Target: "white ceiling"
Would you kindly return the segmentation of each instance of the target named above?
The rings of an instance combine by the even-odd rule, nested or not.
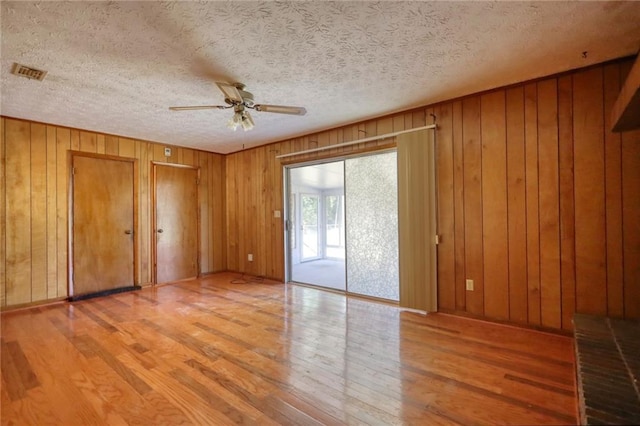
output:
[[[344,189],[344,161],[338,161],[336,162],[324,163],[320,164],[291,168],[290,179],[291,184],[298,187],[304,187],[314,189],[321,191],[335,189]]]
[[[1,114],[10,116],[223,153],[297,136],[426,104],[637,53],[640,43],[640,2],[320,2],[118,2],[1,2]],[[253,111],[256,128],[248,132],[229,130],[226,125],[231,110],[169,111],[168,106],[223,104],[223,98],[214,81],[243,82],[259,103],[304,106],[309,112],[303,117]],[[43,83],[9,74],[14,62],[49,71]]]

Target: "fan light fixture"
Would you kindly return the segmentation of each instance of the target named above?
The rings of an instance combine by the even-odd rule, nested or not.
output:
[[[231,119],[227,122],[227,127],[234,131],[241,125],[244,131],[252,130],[255,124],[250,114],[246,109],[248,108],[256,111],[282,114],[297,115],[301,116],[306,114],[307,110],[303,107],[261,104],[255,104],[253,94],[245,90],[245,85],[241,83],[235,83],[231,84],[222,82],[215,83],[224,95],[226,105],[181,106],[168,107],[170,110],[177,111],[193,110],[212,109],[234,109],[234,114]]]
[[[242,105],[236,105],[234,108],[234,114],[232,118],[227,122],[227,127],[234,131],[241,125],[244,131],[248,131],[254,128],[255,123],[249,113],[244,108]]]

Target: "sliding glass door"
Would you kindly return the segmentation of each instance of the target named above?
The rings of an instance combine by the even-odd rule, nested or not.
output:
[[[290,202],[287,215],[288,225],[288,277],[290,281],[321,286],[382,299],[399,300],[398,267],[397,181],[396,152],[387,152],[320,164],[288,168],[287,177],[288,198]]]
[[[395,151],[383,154],[373,155],[345,160],[345,196],[347,201],[346,222],[347,257],[348,261],[347,274],[348,292],[395,301],[399,300],[397,187],[397,164]]]

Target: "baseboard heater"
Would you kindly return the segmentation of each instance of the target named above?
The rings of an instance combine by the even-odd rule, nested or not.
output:
[[[136,285],[133,286],[123,287],[105,290],[97,292],[85,294],[70,296],[68,299],[68,301],[72,302],[110,295],[115,294],[132,291],[140,290],[143,287]]]

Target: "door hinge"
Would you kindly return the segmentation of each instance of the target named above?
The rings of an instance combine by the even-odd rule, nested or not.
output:
[[[74,167],[72,167],[71,172],[72,175],[75,175],[76,173],[76,168]]]
[[[435,245],[439,245],[441,241],[441,239],[440,235],[436,234],[435,237]]]

